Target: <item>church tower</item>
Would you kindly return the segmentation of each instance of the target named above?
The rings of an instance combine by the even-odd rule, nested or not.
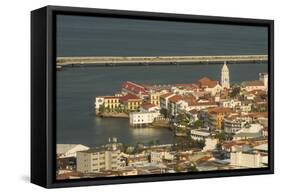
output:
[[[228,66],[227,68],[226,62],[225,62],[222,68],[221,73],[221,84],[222,88],[226,88],[229,89],[230,87],[229,71]]]

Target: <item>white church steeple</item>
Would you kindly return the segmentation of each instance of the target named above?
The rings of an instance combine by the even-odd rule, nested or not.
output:
[[[228,67],[227,66],[225,61],[221,71],[221,84],[222,88],[226,88],[229,89],[230,87],[229,71]]]

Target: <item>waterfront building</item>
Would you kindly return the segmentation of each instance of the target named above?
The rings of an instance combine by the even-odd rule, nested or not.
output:
[[[139,84],[133,82],[127,81],[122,84],[122,92],[132,94],[137,96],[142,99],[146,96],[148,95],[148,90],[143,86]]]
[[[120,101],[118,96],[97,96],[95,100],[95,104],[96,112],[98,113],[101,106],[104,106],[104,108],[111,112],[116,110],[120,105]]]
[[[253,168],[257,168],[264,167],[264,165],[262,163],[262,157],[260,153],[250,152],[231,152],[230,157],[231,162],[230,165],[235,166],[244,167]]]
[[[138,127],[145,126],[149,124],[153,123],[154,119],[160,116],[160,112],[158,111],[154,111],[156,112],[130,112],[129,117],[131,127],[132,126]]]
[[[222,68],[221,73],[221,84],[222,88],[226,88],[229,89],[230,87],[230,81],[229,74],[229,70],[226,64],[226,62],[225,62]]]
[[[209,93],[213,96],[214,96],[219,93],[221,93],[219,92],[223,89],[220,85],[219,82],[215,80],[211,80],[211,79],[207,77],[205,77],[201,78],[201,79],[197,81],[197,85],[201,88],[204,89],[205,92]]]
[[[208,110],[208,116],[210,128],[213,129],[221,130],[223,126],[224,117],[225,117],[231,113],[232,111],[231,109],[227,108],[215,107],[217,108],[212,108]]]
[[[87,150],[90,148],[86,146],[81,144],[56,144],[57,156],[61,158],[72,157],[76,157],[77,152]]]
[[[119,98],[120,99],[120,103],[124,106],[125,109],[129,111],[133,111],[138,110],[142,103],[142,100],[137,96],[129,93]]]

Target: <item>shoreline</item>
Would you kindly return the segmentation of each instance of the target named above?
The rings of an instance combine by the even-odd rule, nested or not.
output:
[[[105,118],[129,118],[129,115],[125,113],[117,113],[111,112],[113,113],[96,113],[97,118],[98,117]]]

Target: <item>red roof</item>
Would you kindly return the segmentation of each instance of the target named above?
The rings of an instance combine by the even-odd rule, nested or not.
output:
[[[120,97],[114,96],[105,96],[102,98],[107,99],[118,99]]]
[[[120,97],[120,101],[124,101],[135,100],[137,101],[141,99],[135,95],[128,93],[127,95]]]
[[[215,114],[220,113],[229,113],[233,111],[229,108],[215,107],[216,108],[212,108],[207,111],[210,113],[217,113]]]
[[[124,82],[122,85],[122,89],[123,88],[132,92],[136,94],[145,93],[147,92],[145,88],[145,87],[142,86],[138,84],[132,82],[126,81],[128,82]]]
[[[179,95],[176,95],[170,98],[169,99],[170,102],[177,102],[184,99],[183,98],[183,97]]]
[[[199,86],[202,87],[206,87],[211,88],[215,87],[218,83],[219,82],[215,80],[211,80],[211,79],[207,77],[204,77],[199,80],[198,81]]]
[[[146,102],[147,103],[143,103],[142,105],[142,108],[146,109],[146,110],[150,108],[157,107],[156,105]]]
[[[167,93],[163,94],[159,97],[166,98],[170,96],[174,94],[170,92]]]

